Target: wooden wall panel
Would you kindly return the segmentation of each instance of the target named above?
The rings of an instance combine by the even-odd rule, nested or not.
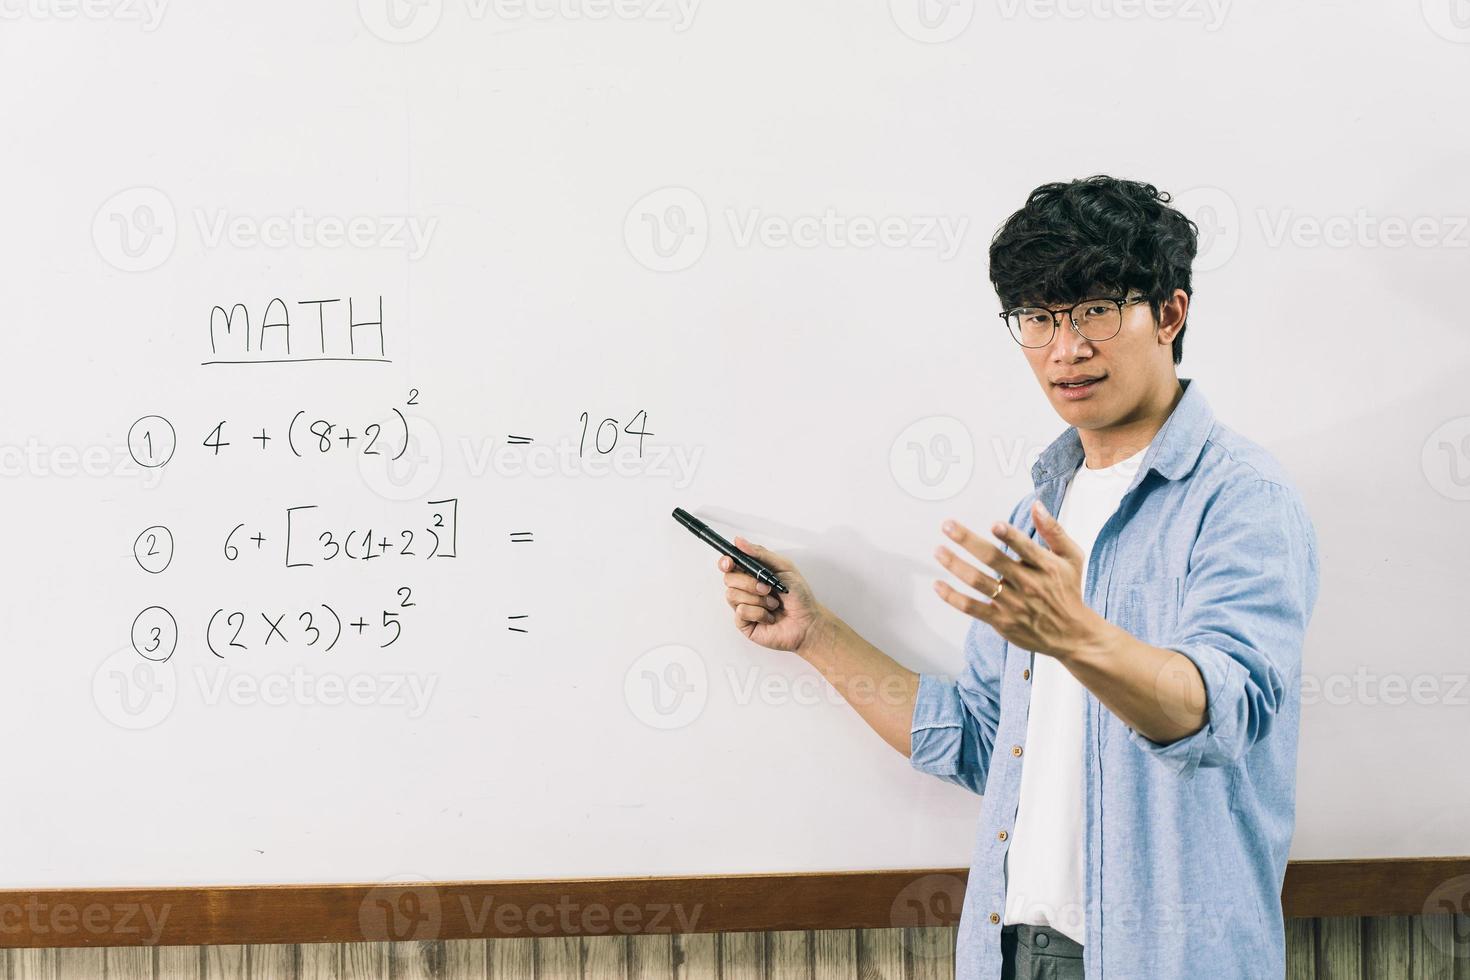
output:
[[[369,978],[376,980],[737,980],[953,980],[954,927],[901,928],[413,942],[199,947],[35,949],[0,950],[0,980],[191,980],[264,977],[310,980]],[[1296,918],[1287,920],[1287,979],[1295,980],[1470,980],[1470,916],[1440,914],[1419,916]]]

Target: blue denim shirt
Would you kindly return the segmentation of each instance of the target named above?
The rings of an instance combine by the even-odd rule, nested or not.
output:
[[[1083,588],[1088,606],[1145,643],[1179,651],[1197,665],[1206,688],[1207,722],[1193,734],[1163,745],[1142,736],[1086,692],[1084,793],[1085,975],[1089,980],[1280,978],[1284,975],[1284,927],[1280,896],[1293,829],[1303,640],[1319,590],[1316,533],[1296,490],[1272,455],[1216,420],[1197,383],[1181,378],[1184,394],[1147,449],[1133,482],[1095,540]],[[1035,654],[1015,647],[976,619],[965,637],[966,669],[958,681],[923,673],[912,722],[911,765],[985,796],[958,935],[955,975],[962,980],[997,980],[1000,975],[1005,856],[1018,802]],[[1038,495],[1054,515],[1084,454],[1076,428],[1071,426],[1043,452],[1032,469],[1034,488],[1010,514],[1010,522],[1034,538],[1030,507]]]

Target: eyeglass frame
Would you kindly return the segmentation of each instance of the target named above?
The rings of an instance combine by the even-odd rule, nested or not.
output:
[[[1073,329],[1084,339],[1092,343],[1102,342],[1116,337],[1122,326],[1122,307],[1148,301],[1148,297],[1141,295],[1130,299],[1125,296],[1099,296],[1089,297],[1067,308],[1055,309],[1041,306],[1027,307],[1015,307],[997,314],[1005,322],[1008,335],[1025,349],[1042,349],[1049,346],[1055,341],[1060,324],[1058,318],[1061,313],[1066,313]],[[1075,317],[1075,310],[1086,304],[1099,300],[1106,300],[1116,303],[1120,317],[1118,330],[1114,334],[1100,340],[1094,340],[1081,333],[1080,326]],[[1021,309],[1044,310],[1052,315],[1053,332],[1045,343],[1033,346],[1023,344],[1010,329],[1009,318],[1013,312]]]

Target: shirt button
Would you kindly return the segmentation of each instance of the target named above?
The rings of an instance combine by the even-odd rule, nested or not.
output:
[[[1023,672],[1023,680],[1029,680],[1031,673],[1029,668],[1024,668],[1022,674]]]
[[[1013,756],[1018,757],[1022,756],[1022,747],[1019,745],[1014,745],[1011,750]]]
[[[1008,834],[1006,830],[1000,830],[998,834],[998,838],[1000,841],[1004,841],[1008,839]]]
[[[998,924],[1000,920],[999,914],[992,912],[989,916],[989,921],[993,924]]]

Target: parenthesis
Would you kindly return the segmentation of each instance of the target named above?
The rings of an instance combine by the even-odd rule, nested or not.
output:
[[[332,642],[327,649],[327,653],[333,649],[341,634],[341,620],[330,606],[323,604],[323,608],[332,616],[336,624],[336,634]]]
[[[402,412],[394,406],[393,412],[398,415],[403,426],[404,435],[402,447],[397,455],[392,458],[396,461],[406,453],[408,441],[408,424]]]
[[[206,640],[207,646],[212,654],[214,654],[217,658],[224,659],[214,648],[212,644],[212,625],[218,615],[223,612],[222,608],[216,610],[211,616],[207,625],[206,632]]]
[[[343,553],[349,558],[349,562],[355,557],[351,552],[350,548],[351,536],[356,532],[349,530],[344,540]]]
[[[293,417],[288,428],[288,444],[292,452],[297,458],[301,458],[302,454],[294,447],[294,426],[297,420],[304,414],[304,410],[299,410]]]

